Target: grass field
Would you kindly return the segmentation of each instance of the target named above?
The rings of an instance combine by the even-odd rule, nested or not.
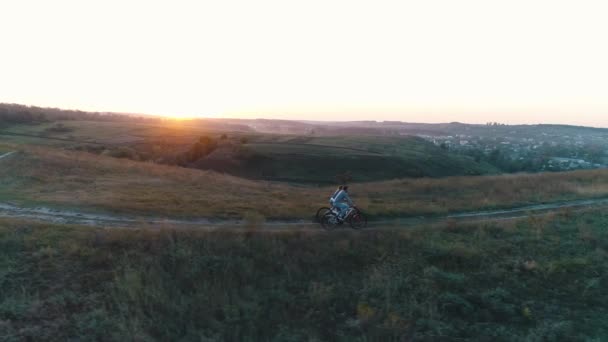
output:
[[[41,138],[21,136],[0,135],[3,141],[10,143],[59,146],[69,146],[75,144],[68,141],[59,141],[43,138],[52,138],[71,139],[80,142],[97,142],[109,145],[118,144],[126,144],[152,137],[186,138],[193,140],[204,134],[211,132],[203,126],[197,127],[189,126],[178,121],[170,121],[163,125],[133,122],[122,122],[76,121],[70,120],[32,125],[12,125],[1,130],[5,132],[38,136]],[[65,126],[70,131],[64,132],[51,132],[47,130],[58,124]]]
[[[605,208],[575,212],[567,211],[509,221],[462,223],[455,221],[414,226],[376,227],[363,231],[290,228],[262,229],[255,223],[267,220],[310,220],[319,206],[324,206],[336,187],[325,185],[338,173],[352,171],[354,182],[350,183],[353,200],[372,218],[430,216],[580,199],[608,198],[608,169],[554,173],[469,176],[462,175],[494,173],[491,167],[453,156],[427,142],[412,137],[332,136],[319,137],[231,132],[222,140],[218,128],[173,121],[163,126],[139,123],[68,121],[50,124],[10,126],[12,132],[31,136],[0,136],[0,152],[17,151],[0,162],[0,203],[68,209],[78,212],[128,214],[136,217],[133,229],[97,228],[35,222],[0,217],[0,341],[77,340],[146,341],[562,341],[608,341],[608,234]],[[139,148],[137,144],[187,151],[193,141],[206,134],[241,153],[232,173],[256,179],[247,179],[212,171],[166,165],[111,157],[104,153],[113,146]],[[172,229],[166,224],[151,230],[142,217],[243,219],[248,223],[237,229],[202,227]],[[99,152],[74,150],[86,140],[102,146]],[[401,178],[405,176],[436,176],[440,178]]]
[[[260,160],[258,169],[266,169],[266,177],[260,174],[257,178],[288,180],[302,182],[327,184],[333,182],[335,175],[350,172],[356,182],[392,179],[407,177],[441,177],[455,175],[474,175],[498,173],[497,169],[489,165],[477,163],[470,158],[453,155],[417,137],[396,137],[352,136],[317,137],[261,135],[253,137],[247,146]]]
[[[574,216],[567,213],[503,223],[453,224],[399,230],[325,233],[289,231],[277,232],[107,230],[51,225],[0,218],[0,339],[4,341],[40,340],[193,341],[395,341],[413,339],[417,341],[602,341],[608,339],[608,294],[605,290],[608,272],[608,215],[603,211],[594,211]]]
[[[41,147],[1,145],[6,149],[15,149],[21,151],[0,162],[0,200],[28,206],[37,205],[76,208],[81,210],[176,217],[241,218],[249,214],[261,215],[269,219],[310,219],[319,206],[326,205],[328,196],[334,191],[333,187],[303,186],[261,181],[253,181],[207,171],[167,166],[94,155],[88,153]],[[467,177],[450,177],[439,179],[411,179],[355,184],[351,186],[353,199],[369,214],[376,217],[429,215],[463,211],[496,208],[555,201],[608,196],[608,169],[560,173]]]
[[[252,179],[275,180],[313,184],[332,184],[337,174],[351,173],[356,182],[412,177],[440,177],[454,175],[473,175],[497,173],[497,169],[487,164],[479,163],[470,158],[451,154],[419,138],[405,137],[343,136],[317,137],[241,132],[229,132],[200,123],[169,121],[161,125],[135,122],[58,121],[51,123],[32,125],[13,125],[0,131],[18,135],[0,135],[4,142],[18,144],[63,147],[75,147],[88,143],[107,148],[128,147],[138,151],[150,151],[157,147],[168,143],[174,155],[182,153],[203,135],[217,139],[223,134],[227,134],[236,145],[240,145],[241,138],[245,138],[248,142],[238,150],[242,153],[231,154],[232,163],[216,162],[204,159],[190,166],[223,172]],[[64,131],[52,130],[57,125],[61,125]]]

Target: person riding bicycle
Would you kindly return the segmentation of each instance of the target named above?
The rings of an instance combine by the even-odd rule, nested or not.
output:
[[[343,187],[341,184],[336,191],[332,194],[329,200],[330,207],[334,208],[334,202],[335,198],[338,194],[343,188]]]
[[[354,206],[353,202],[348,194],[348,186],[343,186],[342,190],[334,197],[334,206],[338,211],[338,218],[342,220],[348,211],[349,208]]]

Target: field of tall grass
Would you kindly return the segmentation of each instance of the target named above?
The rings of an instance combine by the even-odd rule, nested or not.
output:
[[[26,205],[41,205],[128,214],[179,217],[240,218],[248,215],[256,215],[271,219],[310,219],[319,206],[326,205],[328,196],[333,192],[334,188],[295,185],[273,182],[247,180],[218,173],[119,159],[80,152],[41,147],[2,145],[6,149],[18,149],[18,153],[0,162],[0,201]],[[381,182],[351,184],[351,194],[355,201],[369,214],[376,217],[430,215],[493,208],[502,208],[535,203],[608,196],[608,169],[557,173],[464,177],[450,177],[438,179],[405,179]]]
[[[429,341],[602,341],[608,339],[608,293],[605,289],[608,278],[608,214],[599,210],[575,215],[567,213],[499,223],[453,224],[383,231],[259,231],[143,230],[93,229],[0,219],[0,341],[36,340],[189,341]]]

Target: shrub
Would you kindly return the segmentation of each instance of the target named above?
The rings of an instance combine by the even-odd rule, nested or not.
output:
[[[198,160],[208,155],[214,151],[217,147],[217,142],[211,138],[206,136],[201,136],[198,141],[194,144],[186,154],[186,158],[189,162],[193,162]]]
[[[65,126],[63,123],[57,123],[52,126],[45,129],[45,132],[52,133],[65,133],[74,131],[74,128]]]
[[[259,228],[263,225],[265,221],[265,216],[257,212],[249,212],[245,214],[243,218],[247,228],[250,229],[255,229]]]
[[[134,160],[139,160],[139,156],[137,152],[133,149],[126,147],[119,147],[117,148],[109,149],[102,152],[102,155],[107,156],[109,156],[117,158],[124,158]]]

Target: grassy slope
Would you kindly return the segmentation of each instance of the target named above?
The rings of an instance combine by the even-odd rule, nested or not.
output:
[[[498,172],[494,167],[477,163],[468,158],[452,155],[428,142],[416,137],[376,137],[370,136],[300,137],[263,135],[254,138],[247,146],[258,158],[256,168],[244,168],[239,175],[273,179],[290,180],[304,182],[329,183],[334,182],[334,176],[348,171],[353,175],[353,179],[358,182],[409,177],[441,177],[453,175],[476,175]],[[249,175],[248,171],[258,171],[263,169],[266,174],[253,173]],[[233,170],[237,175],[239,170]]]
[[[334,181],[335,175],[350,171],[356,181],[371,181],[375,180],[426,176],[437,177],[453,175],[475,175],[499,172],[494,167],[477,163],[467,157],[451,155],[430,143],[418,138],[412,137],[339,136],[333,137],[315,137],[254,133],[230,132],[230,136],[236,140],[245,135],[251,142],[245,147],[253,158],[240,158],[231,166],[211,161],[199,163],[202,167],[244,177],[258,179],[283,180],[310,183],[328,184]],[[221,132],[202,124],[174,121],[168,121],[162,125],[156,124],[139,123],[76,121],[61,121],[64,126],[72,130],[68,132],[45,132],[56,123],[33,125],[15,125],[3,130],[16,133],[102,143],[107,146],[120,145],[141,148],[139,144],[148,138],[155,141],[167,139],[187,149],[201,135],[218,136]],[[31,144],[55,146],[70,146],[78,143],[32,137],[0,135],[3,141],[21,144]],[[367,153],[367,149],[376,153]]]
[[[4,162],[0,171],[0,198],[30,204],[47,204],[72,207],[80,207],[125,213],[182,216],[212,216],[235,217],[250,211],[259,211],[267,213],[271,207],[277,207],[274,211],[278,217],[287,215],[291,205],[278,203],[288,192],[285,186],[255,182],[209,172],[103,157],[86,153],[31,147]],[[261,198],[266,198],[263,206],[257,201]]]
[[[608,293],[605,289],[608,278],[608,215],[603,211],[574,216],[566,214],[507,223],[439,226],[397,231],[324,232],[241,233],[233,232],[106,230],[38,224],[0,219],[0,340],[83,340],[283,341],[388,341],[410,336],[419,341],[493,340],[500,341],[600,341],[608,338]]]
[[[199,127],[195,127],[189,126],[185,123],[177,121],[169,121],[163,127],[157,124],[153,124],[132,122],[118,122],[76,121],[69,120],[35,125],[13,125],[2,130],[3,131],[33,135],[39,135],[47,137],[99,142],[110,145],[118,143],[125,143],[151,137],[186,137],[193,140],[202,134],[208,134],[210,131],[203,126]],[[31,137],[0,135],[3,141],[20,144],[50,145],[53,146],[68,146],[73,144],[68,142],[48,140]],[[49,128],[53,126],[59,123],[72,130],[68,132],[44,132]]]
[[[279,183],[252,181],[206,171],[180,168],[92,155],[87,153],[39,147],[20,147],[21,152],[0,162],[0,200],[20,202],[24,204],[40,204],[135,214],[166,216],[242,217],[246,212],[255,212],[269,218],[310,218],[319,206],[324,205],[333,188],[294,186]],[[406,216],[503,207],[567,199],[590,198],[608,195],[608,169],[562,173],[472,177],[451,177],[439,179],[410,179],[352,185],[352,195],[356,202],[369,213],[376,216]],[[3,145],[9,149],[16,146]]]

